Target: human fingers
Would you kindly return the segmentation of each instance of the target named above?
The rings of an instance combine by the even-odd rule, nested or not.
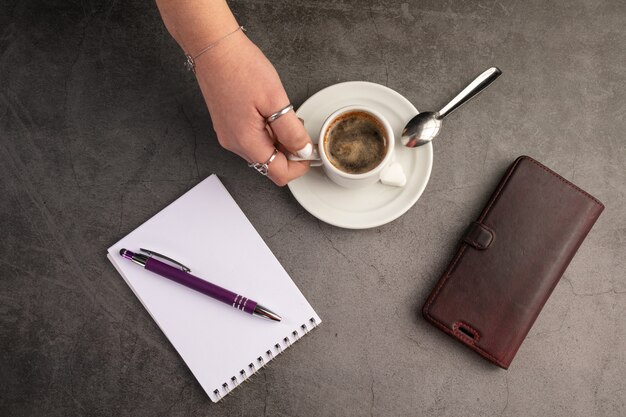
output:
[[[291,181],[305,174],[309,169],[310,161],[292,161],[288,159],[284,153],[279,151],[274,161],[269,167],[268,177],[278,186],[283,186],[287,184]]]
[[[268,163],[268,170],[267,175],[277,186],[284,186],[290,181],[305,174],[309,168],[309,161],[292,161],[288,160],[284,152],[285,148],[279,144],[273,142],[269,132],[264,131],[262,140],[258,141],[254,149],[249,149],[246,153],[246,159],[254,163]]]
[[[302,158],[310,158],[312,150],[312,141],[302,123],[293,110],[292,110],[273,121],[269,125],[277,140],[290,152]]]

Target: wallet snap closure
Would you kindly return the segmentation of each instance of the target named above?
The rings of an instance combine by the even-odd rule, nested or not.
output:
[[[477,249],[482,250],[487,249],[493,241],[495,235],[492,229],[489,228],[483,224],[478,222],[472,222],[468,228],[463,239],[464,242],[472,246]]]

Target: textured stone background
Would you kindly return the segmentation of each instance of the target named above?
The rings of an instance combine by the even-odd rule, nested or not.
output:
[[[3,1],[0,5],[0,338],[0,415],[233,416],[479,416],[626,416],[626,139],[626,30],[626,2],[620,0],[384,1],[236,0],[231,6],[251,37],[275,64],[296,106],[319,89],[344,80],[365,80],[384,84],[402,93],[420,109],[437,109],[478,73],[495,64],[505,73],[483,96],[450,118],[436,144],[431,182],[414,208],[390,225],[367,231],[341,230],[317,221],[297,204],[287,189],[278,189],[217,145],[210,120],[192,76],[182,70],[182,53],[165,31],[152,1]],[[105,256],[104,250],[210,173],[216,173],[321,316],[325,324],[220,403],[214,406]],[[425,323],[418,315],[419,307],[449,260],[461,231],[477,214],[505,168],[519,154],[532,155],[606,203],[606,209],[560,282],[508,372],[497,369]],[[356,300],[372,307],[358,309]]]

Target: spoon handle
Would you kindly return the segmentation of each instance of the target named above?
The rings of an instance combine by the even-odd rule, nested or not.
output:
[[[438,112],[438,120],[443,118],[474,97],[492,83],[497,78],[502,74],[502,71],[496,67],[491,67],[480,75]]]

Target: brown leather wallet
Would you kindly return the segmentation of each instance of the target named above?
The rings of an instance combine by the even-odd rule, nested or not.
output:
[[[507,369],[543,307],[577,250],[604,208],[603,204],[589,194],[530,157],[521,155],[509,168],[476,222],[472,222],[465,235],[459,249],[423,307],[423,315],[432,324],[500,367]]]

